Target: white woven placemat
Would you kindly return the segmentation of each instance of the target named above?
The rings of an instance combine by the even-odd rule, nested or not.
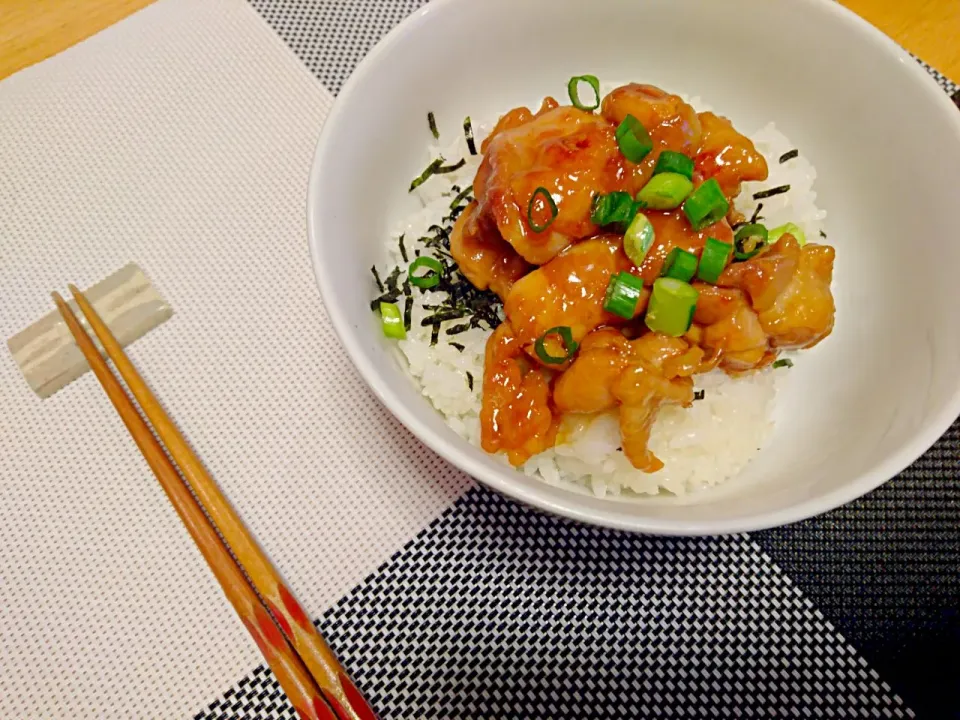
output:
[[[716,539],[653,538],[584,527],[518,506],[472,483],[417,444],[367,393],[329,330],[309,270],[303,221],[306,178],[314,143],[331,99],[242,0],[163,0],[136,16],[57,58],[0,83],[0,330],[5,338],[50,310],[47,292],[72,281],[87,285],[135,259],[176,308],[175,318],[134,345],[132,353],[384,718],[687,717],[912,717],[895,686],[904,676],[877,674],[856,646],[865,635],[828,599],[826,618],[762,549],[771,533]],[[293,713],[90,376],[45,403],[33,397],[5,353],[0,374],[0,718],[194,717],[215,720],[293,718]],[[305,65],[335,92],[365,50],[421,0],[249,0]],[[827,596],[841,574],[862,608],[877,605],[876,584],[854,564],[870,558],[828,539],[805,545],[802,527],[781,530],[783,546],[809,559]],[[917,625],[937,607],[905,579],[910,598],[921,597],[922,612],[908,603],[901,613]],[[854,505],[846,522],[827,516],[847,538],[870,532]],[[914,518],[884,511],[874,542]],[[891,567],[904,558],[902,541],[890,540]],[[913,695],[932,707],[946,694]],[[428,523],[456,497],[463,498],[437,522]],[[824,548],[844,559],[833,567]]]
[[[421,446],[380,407],[354,372],[327,323],[312,276],[305,238],[305,191],[314,144],[332,98],[243,0],[162,0],[80,45],[0,83],[0,336],[7,338],[52,309],[48,293],[72,281],[86,287],[131,261],[139,263],[176,310],[172,319],[133,345],[130,353],[313,616],[318,616],[451,503],[471,482]],[[192,714],[261,660],[96,382],[89,374],[44,402],[33,395],[5,352],[0,371],[0,718],[180,717]]]

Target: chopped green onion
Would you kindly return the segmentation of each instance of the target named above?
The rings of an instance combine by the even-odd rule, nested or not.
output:
[[[787,358],[783,358],[775,361],[771,366],[775,369],[782,367],[790,368],[794,366],[794,364],[791,359]]]
[[[699,292],[689,284],[676,279],[660,277],[654,282],[644,322],[651,331],[674,337],[682,336],[691,327]]]
[[[717,222],[727,215],[729,204],[715,178],[710,178],[693,191],[683,204],[683,210],[694,229],[698,231]]]
[[[432,134],[435,139],[439,139],[440,135],[438,130],[434,113],[431,110],[428,114],[428,123],[430,130]]]
[[[544,231],[551,225],[558,215],[558,208],[549,191],[542,186],[535,189],[528,204],[527,215],[528,225],[534,232],[539,233]],[[542,196],[549,208],[551,213],[550,219],[541,225],[536,223],[533,218],[534,206],[538,196]]]
[[[628,272],[622,271],[611,277],[607,290],[603,307],[605,311],[626,319],[632,319],[634,315],[641,296],[643,285],[642,279]]]
[[[411,283],[415,286],[422,289],[428,289],[438,285],[443,268],[439,261],[431,257],[426,256],[422,256],[415,259],[410,265],[408,271],[408,276]],[[424,275],[418,277],[414,273],[421,268],[427,268],[428,272]]]
[[[639,268],[655,239],[655,231],[648,218],[642,213],[638,213],[632,221],[624,235],[623,244],[624,251],[629,259]]]
[[[779,240],[781,236],[788,233],[795,237],[800,246],[804,246],[807,241],[804,231],[800,227],[793,223],[787,223],[769,231],[768,243],[772,244]]]
[[[595,225],[603,226],[620,223],[625,227],[629,225],[636,213],[637,209],[633,200],[629,193],[618,191],[602,195],[596,195],[593,200],[593,206],[591,214],[591,220]]]
[[[734,253],[734,258],[738,261],[743,261],[748,260],[758,254],[763,247],[768,243],[768,230],[764,225],[757,223],[752,223],[741,226],[735,234]]]
[[[385,336],[396,339],[406,339],[406,332],[402,316],[398,305],[394,303],[381,302],[380,306],[381,322],[383,331]]]
[[[471,119],[468,115],[464,120],[463,127],[465,136],[470,154],[474,156],[477,155]]]
[[[548,330],[535,341],[535,351],[539,359],[546,364],[561,364],[573,357],[580,345],[573,340],[572,331],[570,327],[566,326],[558,326]],[[545,340],[552,335],[558,335],[564,344],[565,355],[561,356],[551,356],[545,346]]]
[[[578,109],[591,112],[600,106],[600,84],[598,78],[592,75],[573,76],[568,82],[568,93],[572,104]],[[595,95],[595,101],[593,105],[588,106],[581,102],[579,95],[579,82],[585,82],[591,87]]]
[[[733,251],[733,245],[721,241],[714,238],[708,238],[702,251],[696,277],[703,282],[714,284],[725,268]]]
[[[640,190],[636,197],[637,202],[643,207],[658,210],[671,210],[680,206],[683,201],[693,189],[693,182],[685,176],[678,173],[667,172],[653,176],[649,182]]]
[[[631,162],[639,163],[653,150],[653,142],[644,126],[635,116],[628,114],[617,128],[615,135],[617,142],[622,154]]]
[[[653,174],[656,175],[663,173],[676,173],[692,180],[694,165],[694,161],[682,153],[668,150],[664,150],[659,156],[656,163]]]
[[[698,264],[698,259],[696,255],[679,247],[673,247],[665,259],[661,272],[661,276],[672,278],[685,282],[692,280],[696,273]]]

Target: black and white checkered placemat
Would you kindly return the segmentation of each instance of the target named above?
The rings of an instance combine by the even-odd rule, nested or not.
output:
[[[646,537],[582,526],[514,504],[483,488],[474,489],[319,620],[320,627],[385,718],[517,718],[960,717],[960,424],[956,424],[927,454],[895,480],[841,510],[786,528],[720,539],[677,539]],[[250,0],[253,5],[325,85],[336,94],[358,61],[384,33],[421,4],[421,0]],[[260,667],[196,716],[197,720],[295,717],[268,669]],[[960,99],[960,88],[928,66],[944,90]]]

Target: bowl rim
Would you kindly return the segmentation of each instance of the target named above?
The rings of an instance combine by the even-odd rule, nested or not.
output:
[[[939,413],[928,417],[912,439],[896,454],[847,485],[776,511],[721,520],[683,520],[630,516],[623,512],[624,503],[618,502],[608,510],[594,510],[580,505],[581,494],[566,492],[559,501],[541,492],[539,488],[516,483],[458,450],[455,443],[449,442],[416,418],[384,379],[365,358],[358,342],[352,337],[351,324],[331,293],[324,291],[330,284],[325,263],[321,262],[319,237],[320,229],[314,221],[323,159],[334,140],[329,129],[336,125],[348,97],[376,68],[380,57],[403,36],[416,30],[427,16],[473,0],[432,0],[403,20],[383,37],[358,65],[338,94],[324,123],[312,161],[307,192],[307,237],[315,278],[327,313],[338,339],[361,376],[380,402],[422,442],[450,463],[488,487],[525,504],[574,520],[603,527],[657,535],[688,536],[722,535],[762,530],[791,524],[835,509],[865,495],[897,475],[917,460],[946,432],[960,414],[960,382]],[[819,12],[824,12],[896,57],[930,96],[932,105],[949,117],[960,145],[960,114],[944,91],[916,60],[890,38],[861,17],[834,0],[794,0]]]

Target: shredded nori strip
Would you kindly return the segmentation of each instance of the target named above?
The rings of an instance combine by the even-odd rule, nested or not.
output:
[[[431,110],[427,115],[428,123],[430,130],[433,135],[434,139],[439,139],[440,135],[438,130],[434,113]]]
[[[471,392],[474,388],[474,379],[472,374],[467,370],[466,376],[468,387]]]
[[[782,367],[791,368],[794,364],[791,359],[787,358],[783,358],[785,359],[780,359],[774,362],[771,366],[775,369]]]
[[[463,167],[466,163],[466,159],[462,158],[457,162],[452,165],[438,167],[434,172],[436,174],[444,174],[456,171]]]
[[[694,399],[695,401],[699,400],[703,400],[705,396],[705,390],[698,390],[700,391],[695,391],[694,395]]]
[[[385,287],[375,266],[371,266],[371,271],[375,279],[378,289],[382,294],[385,290]]]
[[[404,326],[407,331],[410,331],[411,327],[411,320],[413,301],[409,277],[403,282],[403,293],[406,298],[404,309]]]
[[[408,262],[408,257],[404,242],[405,236],[404,234],[401,234],[398,239],[399,248],[401,256],[404,262]]]
[[[473,191],[473,185],[471,185],[461,191],[453,200],[450,204],[451,211],[455,209],[465,200],[470,196]]]
[[[753,224],[758,222],[762,217],[760,214],[764,203],[759,203],[750,219],[731,224],[731,229],[735,231],[748,224]]]
[[[758,200],[769,198],[788,192],[791,187],[789,184],[780,186],[767,190],[758,192],[753,194],[753,199]]]
[[[401,273],[401,269],[396,266],[387,278],[385,284],[388,290],[393,293],[398,294],[400,289],[398,282]]]
[[[471,155],[476,156],[477,152],[473,132],[471,119],[468,115],[464,120],[463,127],[469,151]]]
[[[441,156],[430,163],[419,176],[412,181],[408,191],[411,192],[421,185],[430,177],[437,172],[444,162],[444,158]]]
[[[425,318],[421,322],[421,326],[425,327],[433,324],[447,321],[460,319],[466,316],[466,311],[454,308],[452,309],[439,312]]]
[[[779,163],[782,164],[786,162],[799,156],[799,149],[793,149],[781,155],[779,159]]]
[[[455,348],[456,349],[461,353],[465,350],[465,346],[459,343],[455,342],[449,342],[448,345]]]
[[[399,297],[399,292],[388,292],[379,296],[370,302],[370,309],[375,312],[379,310],[379,306],[381,302],[396,303]]]
[[[479,290],[463,276],[450,253],[450,233],[457,216],[465,209],[464,200],[471,199],[472,188],[462,189],[452,185],[451,190],[457,194],[452,203],[450,216],[443,218],[439,224],[430,225],[427,236],[419,238],[412,249],[416,257],[431,256],[439,261],[443,268],[438,285],[430,288],[429,292],[441,293],[442,300],[423,307],[433,313],[420,324],[433,327],[431,344],[436,345],[441,329],[441,323],[461,319],[464,321],[445,329],[446,335],[455,335],[473,328],[484,328],[495,329],[501,322],[502,300],[489,290]],[[385,291],[371,303],[371,308],[375,310],[381,301],[395,302],[401,293],[399,282],[402,273],[407,273],[406,266],[394,268],[384,283]],[[464,166],[465,158],[450,166],[441,166],[442,159],[433,161],[425,172],[421,182],[431,175],[440,172],[449,172]],[[408,298],[405,308],[405,320],[409,326],[408,312],[412,311],[413,295],[408,279],[404,276],[403,292]],[[409,255],[405,244],[400,253],[406,260]],[[421,295],[429,291],[418,287]],[[457,342],[458,349],[464,347]],[[429,250],[421,252],[424,246]]]
[[[444,247],[449,248],[450,235],[448,229],[445,228],[439,225],[434,224],[429,227],[427,231],[433,232],[435,236],[432,240],[435,242],[442,241]]]
[[[827,235],[824,230],[820,230],[820,236],[825,239],[827,238]]]

